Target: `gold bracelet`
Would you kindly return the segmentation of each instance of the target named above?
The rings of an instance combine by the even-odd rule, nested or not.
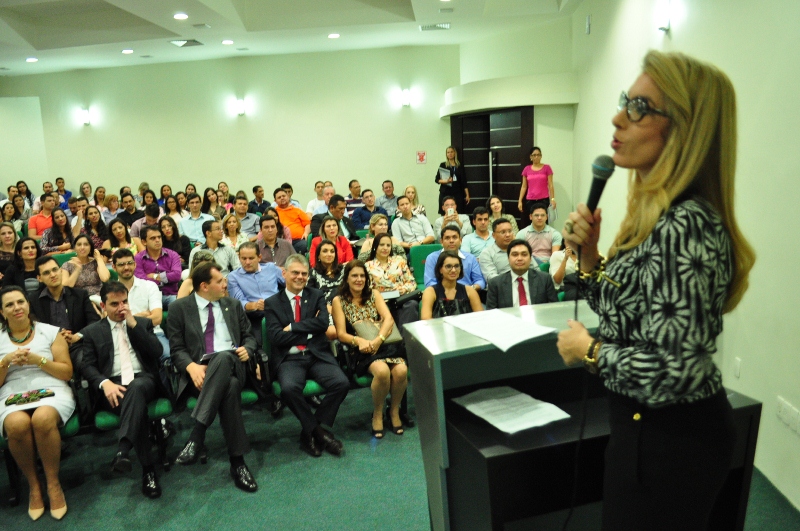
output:
[[[381,342],[385,342],[386,341],[386,337],[380,334],[377,336],[383,341]]]
[[[353,335],[352,338],[351,344],[354,348],[355,347],[357,346],[356,341],[356,335]]]
[[[47,359],[43,357],[39,359],[41,360],[40,361],[38,365],[38,366],[40,369],[47,363]]]

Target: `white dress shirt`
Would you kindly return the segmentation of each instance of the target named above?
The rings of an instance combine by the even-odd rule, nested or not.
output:
[[[519,307],[520,305],[519,291],[518,286],[518,282],[517,278],[522,278],[526,297],[528,305],[532,304],[531,303],[530,293],[528,279],[528,274],[527,270],[521,277],[512,271],[511,270],[512,286],[512,298],[514,307]]]
[[[214,317],[214,352],[216,352],[238,348],[234,343],[223,314],[223,310],[218,301],[211,303]],[[195,293],[196,303],[197,303],[201,326],[204,333],[208,323],[208,307],[209,301]]]

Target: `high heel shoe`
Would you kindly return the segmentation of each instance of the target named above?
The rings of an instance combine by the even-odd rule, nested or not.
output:
[[[392,421],[390,415],[387,410],[386,418],[384,422],[388,422],[389,426],[389,430],[396,435],[401,436],[404,434],[404,430],[402,422],[399,426],[395,426]]]
[[[65,504],[62,508],[56,509],[51,509],[50,511],[51,517],[57,520],[61,520],[65,515],[67,512],[67,505]]]
[[[372,427],[371,432],[373,437],[377,439],[381,439],[384,437],[385,433],[385,427],[379,430],[374,429],[374,427]]]
[[[45,512],[45,508],[44,507],[37,509],[31,509],[29,506],[28,514],[29,512],[29,517],[34,521],[38,520],[44,513]]]

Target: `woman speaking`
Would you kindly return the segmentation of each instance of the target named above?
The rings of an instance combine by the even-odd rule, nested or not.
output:
[[[756,255],[739,230],[733,210],[736,149],[736,110],[734,89],[726,75],[714,67],[681,54],[650,51],[645,58],[643,72],[620,98],[612,144],[616,165],[632,169],[626,215],[605,259],[597,252],[602,212],[591,212],[582,204],[569,216],[573,228],[563,234],[571,248],[581,247],[580,288],[600,320],[595,338],[579,322],[569,321],[569,329],[559,333],[558,350],[567,364],[583,363],[590,372],[599,374],[609,392],[610,437],[606,452],[603,512],[603,530],[707,530],[709,515],[730,468],[734,441],[732,411],[723,388],[721,374],[711,358],[723,323],[723,314],[736,308],[748,286],[748,276]]]

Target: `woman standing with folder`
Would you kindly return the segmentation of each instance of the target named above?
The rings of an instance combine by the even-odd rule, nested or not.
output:
[[[442,204],[445,197],[452,196],[456,201],[458,212],[465,213],[465,205],[470,203],[470,196],[463,166],[460,165],[456,151],[454,147],[450,146],[446,149],[446,161],[440,164],[434,181],[439,185],[438,213],[443,215]]]

